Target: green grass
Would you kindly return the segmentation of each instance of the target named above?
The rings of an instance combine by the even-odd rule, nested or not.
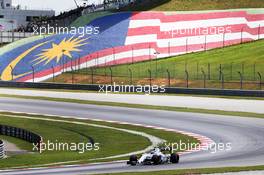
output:
[[[64,143],[74,143],[87,142],[89,137],[94,138],[94,141],[100,143],[101,148],[100,151],[91,151],[84,154],[80,154],[76,152],[64,151],[54,151],[56,152],[48,151],[40,155],[38,154],[33,154],[21,155],[13,156],[9,158],[1,161],[0,168],[3,168],[15,166],[20,166],[51,163],[54,162],[61,162],[65,161],[89,159],[98,157],[102,157],[120,154],[143,149],[150,143],[145,138],[131,134],[125,133],[118,131],[112,130],[72,124],[68,124],[56,122],[52,122],[37,120],[22,119],[16,118],[17,119],[6,117],[1,114],[1,124],[14,126],[26,129],[39,134],[44,137],[44,142],[49,140],[55,143],[56,141]],[[29,148],[28,147],[22,147],[22,149]],[[33,148],[31,144],[31,150]]]
[[[208,64],[210,64],[210,74],[211,80],[219,81],[219,71],[220,65],[225,76],[225,80],[240,80],[238,72],[239,70],[242,74],[243,72],[244,80],[252,81],[258,79],[257,72],[260,72],[264,77],[264,49],[263,51],[264,44],[264,40],[232,46],[229,47],[216,49],[204,52],[194,53],[179,56],[156,60],[148,61],[132,64],[113,66],[112,68],[113,72],[113,76],[118,77],[127,77],[129,74],[128,69],[130,68],[132,70],[134,78],[145,78],[149,77],[148,70],[151,70],[153,77],[163,78],[167,78],[167,68],[170,72],[173,79],[185,79],[186,76],[185,71],[185,67],[188,72],[191,80],[202,79],[202,70],[204,70],[208,77]],[[110,75],[110,70],[103,68],[99,68],[95,70],[97,75]],[[85,74],[87,70],[83,69],[80,73]]]
[[[100,12],[89,13],[91,14],[84,15],[76,19],[71,25],[72,26],[76,27],[80,27],[84,26],[88,24],[95,19],[101,17],[112,14],[112,12],[108,11],[98,11]]]
[[[134,6],[130,6],[122,9],[123,10],[144,11],[148,10],[163,11],[180,11],[185,10],[183,11],[190,10],[213,10],[227,9],[248,8],[259,8],[264,7],[264,2],[259,0],[231,0],[233,1],[227,0],[144,0],[143,2],[138,5]]]
[[[100,143],[100,151],[90,151],[83,154],[80,154],[76,152],[64,151],[47,151],[41,154],[36,153],[32,154],[17,155],[0,161],[0,169],[21,166],[29,166],[31,167],[37,165],[61,162],[70,161],[77,161],[77,163],[98,162],[96,161],[89,161],[89,159],[117,155],[140,150],[146,148],[150,143],[147,139],[141,136],[131,134],[119,131],[103,128],[99,128],[85,125],[77,124],[63,123],[59,122],[38,120],[38,118],[48,118],[62,120],[60,117],[48,117],[22,114],[0,113],[1,124],[9,125],[26,129],[39,134],[44,137],[44,142],[48,140],[55,142],[72,143],[86,142],[88,137],[92,137],[94,141]],[[113,124],[105,122],[98,122],[87,120],[66,119],[68,121],[83,122],[91,124],[96,124],[140,131],[157,136],[172,142],[177,142],[181,140],[184,142],[193,142],[197,143],[197,140],[181,134],[146,128],[138,127],[127,125]],[[31,144],[17,139],[5,136],[0,136],[0,138],[5,139],[12,143],[15,143],[20,149],[31,151],[33,147]],[[30,119],[8,117],[8,115],[25,116],[36,118],[36,120]],[[109,161],[108,159],[103,161]]]
[[[142,109],[161,110],[171,111],[184,112],[200,113],[207,114],[226,115],[232,116],[247,117],[264,118],[263,114],[244,112],[237,112],[229,111],[213,110],[201,109],[189,108],[177,107],[161,106],[145,105],[139,104],[141,105],[125,103],[107,102],[94,101],[84,100],[71,99],[61,98],[54,98],[48,97],[34,96],[36,97],[31,96],[11,95],[1,95],[0,93],[0,97],[10,97],[26,99],[45,100],[49,101],[66,102],[72,103],[87,104],[97,105],[110,106],[124,107]]]
[[[182,169],[178,170],[162,171],[144,172],[139,172],[121,173],[116,173],[110,175],[186,175],[200,174],[204,174],[221,173],[232,172],[247,171],[251,171],[264,170],[264,166],[262,165],[260,166],[241,167],[230,167],[216,168],[212,168],[194,169]],[[110,174],[103,174],[105,175],[109,175]]]
[[[168,86],[168,70],[170,73],[172,87],[186,87],[186,74],[185,70],[187,70],[189,74],[189,87],[194,88],[203,88],[204,84],[203,78],[204,80],[203,72],[205,73],[206,81],[206,88],[222,88],[221,81],[220,67],[225,78],[224,89],[240,89],[240,76],[239,71],[242,75],[243,79],[243,89],[256,90],[260,89],[259,80],[260,82],[259,73],[262,77],[262,83],[263,85],[264,68],[264,50],[262,49],[264,46],[264,40],[263,40],[232,46],[210,50],[205,52],[191,53],[179,56],[172,57],[135,63],[133,64],[129,63],[115,66],[93,68],[94,76],[94,83],[99,84],[111,84],[111,79],[110,77],[112,69],[113,82],[120,84],[130,84],[130,75],[129,68],[132,73],[132,84],[140,84],[142,85],[150,83],[149,78],[149,69],[151,72],[152,84],[159,85],[164,85]],[[64,83],[72,83],[72,76],[73,78],[73,83],[77,83],[84,84],[91,83],[91,76],[92,72],[91,68],[76,71],[63,73],[55,78],[55,82]],[[45,81],[48,82],[52,82],[52,79]]]

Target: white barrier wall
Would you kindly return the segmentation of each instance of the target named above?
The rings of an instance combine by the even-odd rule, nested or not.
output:
[[[0,44],[3,43],[10,43],[21,39],[30,37],[34,35],[33,33],[19,32],[0,32]]]

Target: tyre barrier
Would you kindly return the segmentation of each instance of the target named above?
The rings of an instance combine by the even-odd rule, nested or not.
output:
[[[0,159],[6,158],[5,157],[5,152],[4,147],[4,143],[1,139],[0,141]]]
[[[3,135],[18,138],[33,144],[36,145],[40,146],[43,139],[42,138],[40,135],[34,133],[27,130],[15,127],[3,125],[0,125],[0,135]]]

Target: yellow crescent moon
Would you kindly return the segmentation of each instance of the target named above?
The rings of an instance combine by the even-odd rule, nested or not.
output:
[[[24,73],[16,76],[12,76],[12,71],[21,60],[34,50],[43,45],[49,42],[50,41],[46,41],[46,42],[41,43],[29,49],[20,55],[15,59],[6,67],[2,73],[1,78],[1,80],[7,81],[11,81],[14,77],[14,79],[19,78],[31,72]]]

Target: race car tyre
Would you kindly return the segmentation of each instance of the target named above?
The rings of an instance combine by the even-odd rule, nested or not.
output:
[[[172,153],[170,157],[170,162],[173,163],[179,163],[179,155],[175,153]]]
[[[129,161],[129,163],[133,166],[135,166],[137,163],[138,159],[136,155],[131,155]]]
[[[153,155],[152,157],[152,161],[154,165],[156,165],[160,164],[161,160],[161,157],[156,155]]]

